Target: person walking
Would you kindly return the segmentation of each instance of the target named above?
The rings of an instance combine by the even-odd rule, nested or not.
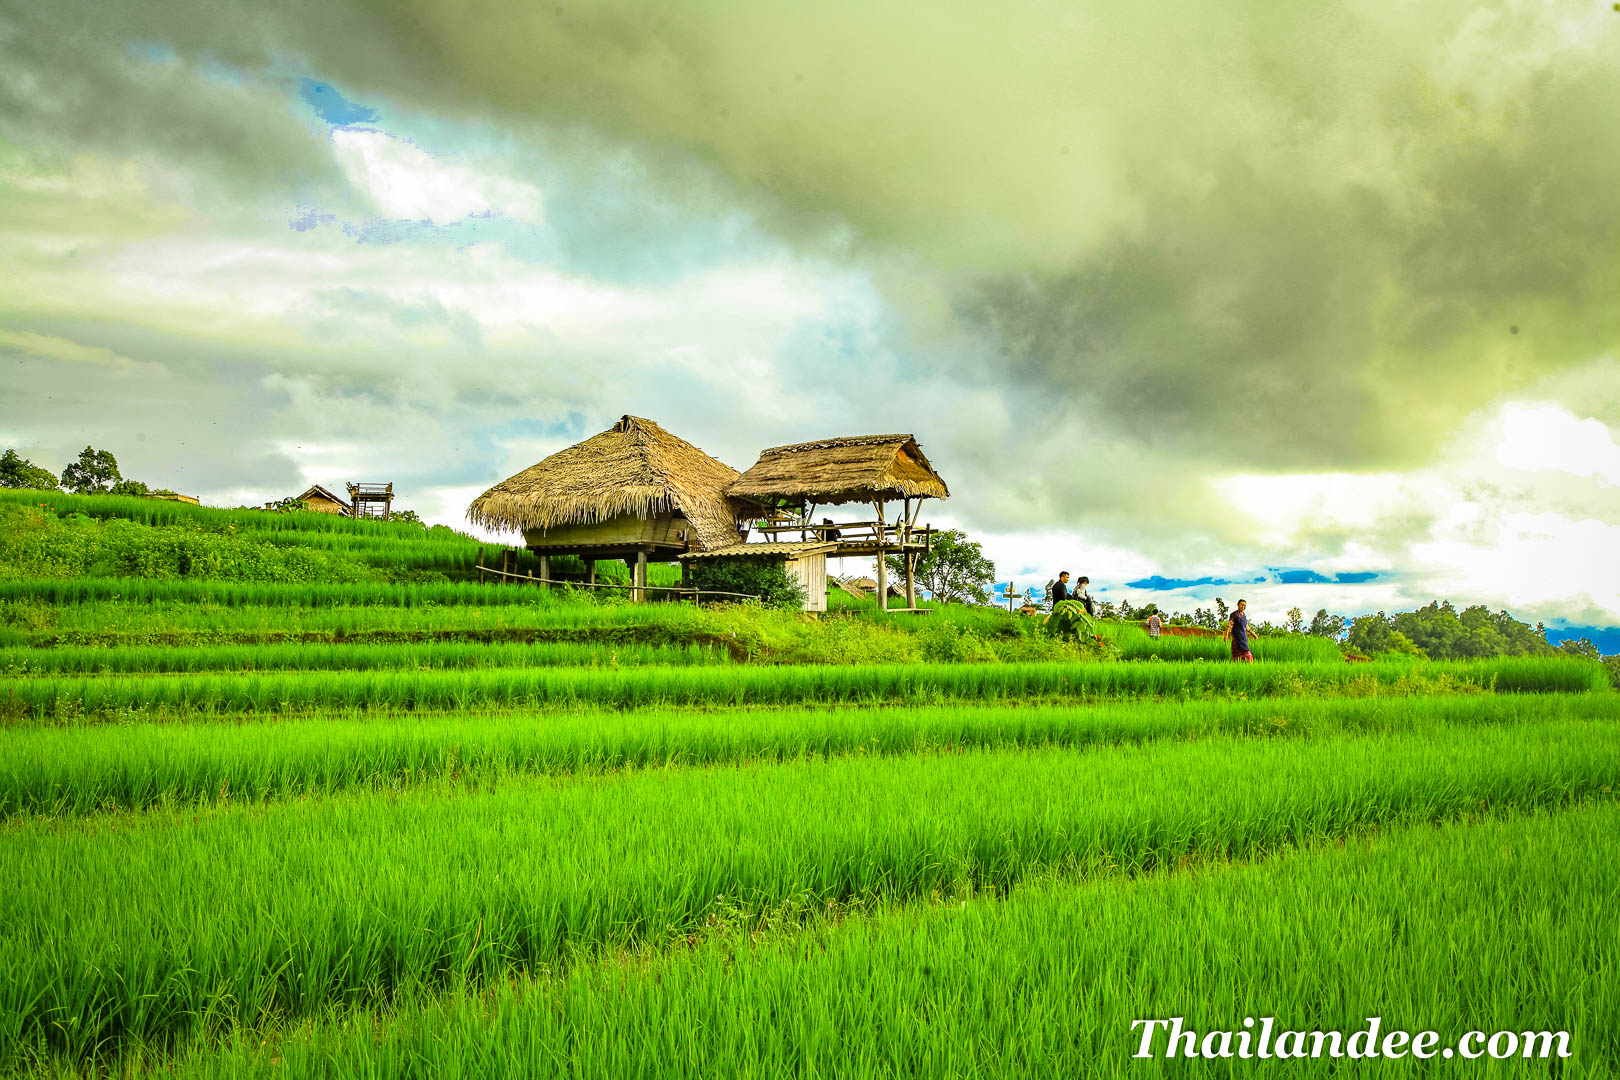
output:
[[[1254,663],[1254,658],[1248,641],[1249,623],[1246,612],[1246,600],[1240,599],[1230,616],[1223,637],[1231,642],[1231,657],[1233,661],[1239,662]]]
[[[1155,610],[1148,618],[1146,622],[1146,628],[1151,640],[1158,640],[1161,635],[1163,623],[1159,613]]]

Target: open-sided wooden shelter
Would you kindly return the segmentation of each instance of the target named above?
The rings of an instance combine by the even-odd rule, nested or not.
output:
[[[556,453],[485,491],[469,507],[468,518],[490,528],[522,530],[526,545],[541,557],[541,578],[549,578],[549,556],[567,554],[583,557],[594,581],[594,562],[600,559],[624,559],[632,568],[633,596],[645,596],[648,561],[671,561],[682,555],[740,544],[739,508],[724,493],[739,473],[648,419],[625,415],[610,429]]]
[[[915,561],[928,550],[933,529],[915,524],[923,498],[948,498],[949,490],[910,433],[839,437],[770,448],[762,452],[757,462],[726,489],[733,498],[753,504],[770,519],[759,528],[773,540],[798,532],[800,540],[829,542],[828,556],[876,556],[878,597],[887,596],[885,555],[898,554],[904,558],[907,608],[916,610]],[[849,503],[872,504],[877,520],[839,523],[811,521],[817,505],[841,505]],[[885,503],[899,501],[903,505],[897,521],[886,521]]]

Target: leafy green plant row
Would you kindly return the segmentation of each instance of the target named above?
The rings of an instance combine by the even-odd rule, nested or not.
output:
[[[205,672],[430,670],[575,666],[580,667],[613,667],[654,664],[673,665],[724,663],[731,659],[725,650],[714,645],[602,641],[497,643],[440,642],[377,644],[274,644],[191,647],[136,646],[116,648],[77,647],[0,649],[0,676],[25,677],[58,674],[157,674]]]
[[[611,670],[564,668],[415,671],[201,674],[188,676],[56,677],[8,680],[0,691],[0,715],[64,721],[83,717],[163,713],[273,713],[318,709],[438,710],[552,706],[595,706],[613,708],[1019,700],[1039,697],[1073,699],[1299,696],[1308,693],[1405,696],[1438,692],[1608,692],[1608,679],[1599,664],[1566,659],[1512,658],[1491,661],[1434,663],[1415,668],[1407,664],[1317,665],[1036,663],[833,666],[646,667]]]
[[[0,738],[0,817],[300,798],[354,789],[389,791],[457,784],[488,785],[536,775],[564,776],[632,769],[726,765],[859,755],[900,755],[1043,747],[1080,748],[1219,737],[1306,738],[1583,720],[1616,720],[1613,703],[1600,696],[1477,695],[1468,697],[1130,703],[1077,706],[944,706],[883,709],[586,712],[484,716],[429,716],[395,723],[331,717],[237,725],[223,738],[215,725],[138,724],[13,729]]]
[[[350,518],[339,515],[303,511],[282,513],[249,508],[223,509],[144,497],[104,495],[79,495],[57,492],[0,490],[0,507],[7,504],[46,508],[59,515],[78,514],[97,519],[123,519],[150,526],[194,525],[215,529],[232,528],[265,532],[334,533],[363,536],[419,539],[425,535],[422,526],[414,523]],[[479,542],[473,537],[454,533],[473,546]]]
[[[539,1061],[556,1075],[605,1080],[656,1073],[671,1080],[734,1080],[766,1076],[954,1078],[964,1076],[1121,1080],[1157,1073],[1168,1038],[1158,1028],[1150,1060],[1136,1060],[1146,1020],[1181,1016],[1193,1032],[1246,1031],[1230,1048],[1258,1052],[1261,1018],[1273,1017],[1270,1063],[1239,1057],[1192,1062],[1201,1077],[1248,1078],[1259,1070],[1303,1077],[1419,1074],[1427,1064],[1398,1042],[1399,1059],[1382,1057],[1383,1035],[1394,1029],[1440,1032],[1433,1054],[1472,1030],[1569,1032],[1569,1058],[1540,1058],[1461,1062],[1491,1076],[1601,1077],[1620,1056],[1620,957],[1615,947],[1612,898],[1620,888],[1619,808],[1611,804],[1523,818],[1415,829],[1192,875],[1167,873],[1126,881],[1028,883],[1003,901],[976,897],[960,905],[887,908],[867,918],[817,918],[799,930],[772,917],[718,919],[696,946],[627,965],[582,966],[517,982],[395,1002],[385,1013],[362,1010],[310,1026],[270,1022],[232,1034],[222,1047],[194,1041],[170,1058],[159,1045],[140,1056],[163,1075],[194,1080],[252,1077],[528,1075]],[[1315,1042],[1285,1032],[1356,1032],[1381,1017],[1380,1058],[1300,1058]]]
[[[402,992],[468,989],[608,951],[654,948],[698,936],[721,919],[756,925],[773,911],[802,919],[838,906],[1000,893],[1042,870],[1081,876],[1143,873],[1192,861],[1242,860],[1377,829],[1578,805],[1620,782],[1620,746],[1611,723],[1571,722],[1314,740],[1211,741],[1075,754],[1067,750],[799,763],[739,770],[654,772],[589,783],[515,782],[489,794],[360,795],[278,805],[58,824],[43,820],[9,828],[0,860],[0,1066],[52,1053],[80,1063],[130,1040],[166,1040],[269,1017],[316,1017],[335,1007],[382,1007]],[[1369,962],[1387,963],[1389,933],[1363,943]],[[1317,902],[1343,907],[1348,890],[1322,888]],[[1537,865],[1567,860],[1561,852],[1530,848]],[[1157,922],[1154,932],[1174,935],[1177,923]]]
[[[1143,660],[1154,658],[1166,661],[1185,661],[1189,660],[1228,661],[1230,657],[1230,644],[1219,637],[1163,635],[1156,640],[1139,626],[1118,621],[1098,620],[1097,624],[1106,638],[1117,648],[1122,659]],[[1337,644],[1330,639],[1304,634],[1250,636],[1252,650],[1258,661],[1308,662],[1341,660],[1344,656]]]
[[[408,608],[431,606],[493,606],[564,605],[584,610],[593,606],[582,600],[564,598],[562,594],[525,586],[480,585],[472,582],[393,583],[371,582],[343,583],[295,583],[109,578],[80,578],[59,580],[0,580],[0,601],[15,603],[36,600],[57,606],[112,601],[124,603],[177,603],[227,606],[288,607],[377,606]],[[641,609],[653,613],[657,607],[646,605]]]

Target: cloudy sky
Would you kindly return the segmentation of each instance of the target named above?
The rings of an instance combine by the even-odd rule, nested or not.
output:
[[[1445,600],[1485,603],[1560,627],[1620,627],[1620,14],[1599,2],[1143,5],[1005,0],[1002,4],[470,2],[0,1],[0,442],[57,471],[86,442],[114,450],[127,474],[228,505],[294,494],[308,483],[392,479],[424,517],[456,525],[477,491],[628,413],[648,416],[740,469],[764,446],[833,434],[914,431],[954,492],[931,516],[982,538],[1005,579],[1039,586],[1060,567],[1089,574],[1102,596],[1185,606],[1243,593],[1266,619],[1294,605],[1353,613]]]

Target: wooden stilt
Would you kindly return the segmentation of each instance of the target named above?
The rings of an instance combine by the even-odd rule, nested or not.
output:
[[[880,614],[887,612],[887,574],[886,557],[883,548],[887,544],[886,529],[884,523],[884,503],[878,502],[875,507],[877,525],[876,532],[879,549],[876,559],[877,610]]]
[[[550,559],[549,555],[542,554],[538,556],[539,570],[539,577],[545,582],[549,582],[551,578],[550,565]],[[542,587],[549,587],[549,585],[545,585]]]
[[[647,555],[646,551],[637,551],[634,568],[633,595],[636,602],[645,602],[647,598],[648,570]]]
[[[594,585],[596,581],[596,561],[593,557],[584,559],[587,576],[587,582]]]
[[[905,566],[905,587],[906,603],[908,608],[915,609],[917,605],[915,581],[915,569],[917,558],[916,554],[908,551],[904,554]]]

